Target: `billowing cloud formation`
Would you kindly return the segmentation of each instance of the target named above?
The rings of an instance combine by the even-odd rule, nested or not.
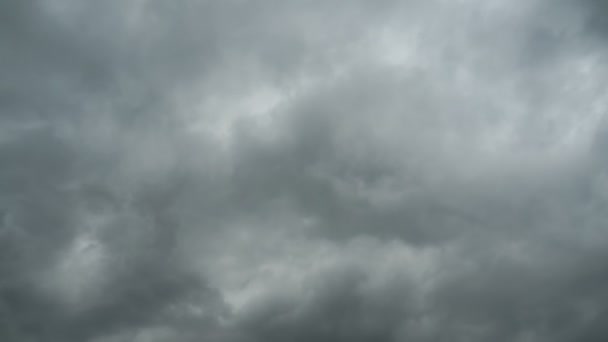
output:
[[[308,1],[186,0],[32,1],[4,0],[0,8],[0,341],[122,342],[199,341],[236,342],[289,341],[468,341],[605,341],[608,298],[608,211],[608,125],[604,117],[608,106],[607,28],[602,1],[498,0]]]

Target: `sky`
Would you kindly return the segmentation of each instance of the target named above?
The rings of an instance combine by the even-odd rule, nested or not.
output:
[[[8,342],[479,342],[608,341],[608,25],[606,2],[593,0],[0,0],[0,340]]]

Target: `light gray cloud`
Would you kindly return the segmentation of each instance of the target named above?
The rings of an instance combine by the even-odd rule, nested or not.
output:
[[[605,341],[607,216],[606,131],[606,45],[601,2],[476,0],[450,1],[249,1],[245,0],[18,1],[0,2],[0,324],[1,341],[209,341],[228,342],[295,341]]]

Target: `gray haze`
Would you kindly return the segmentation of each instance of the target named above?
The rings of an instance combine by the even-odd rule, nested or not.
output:
[[[608,33],[608,6],[601,0],[84,0],[0,0],[0,341],[7,342],[353,342],[521,342],[608,341]]]

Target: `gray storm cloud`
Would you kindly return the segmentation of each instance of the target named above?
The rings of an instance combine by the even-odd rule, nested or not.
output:
[[[608,65],[606,7],[602,1],[499,0],[265,1],[150,0],[108,1],[43,0],[0,0],[0,340],[9,342],[314,341],[430,342],[435,341],[606,341],[608,312],[608,158],[603,154],[608,145]]]

